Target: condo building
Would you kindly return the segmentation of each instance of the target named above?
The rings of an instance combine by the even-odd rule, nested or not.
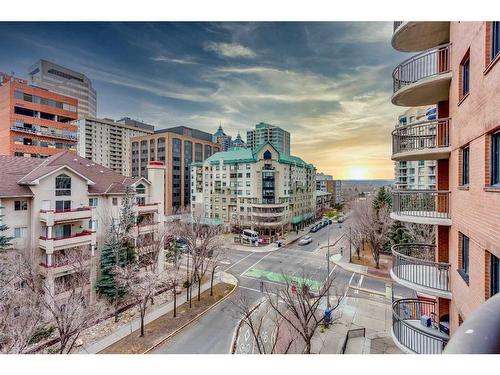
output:
[[[435,105],[437,109],[436,120],[411,123],[402,132],[394,131],[392,159],[397,161],[436,160],[436,188],[432,190],[394,190],[392,219],[421,224],[431,224],[437,226],[435,242],[427,244],[400,244],[392,247],[393,263],[391,275],[395,281],[416,291],[418,298],[393,301],[393,339],[401,350],[411,353],[441,353],[449,339],[480,305],[500,291],[500,229],[500,130],[500,64],[500,22],[395,22],[392,44],[396,50],[416,53],[394,69],[392,104],[406,107]]]
[[[321,192],[325,192],[331,194],[331,201],[332,205],[337,205],[342,203],[342,185],[340,180],[334,180],[333,176],[322,173],[317,173],[315,178],[316,180],[316,190]]]
[[[46,288],[57,298],[65,296],[67,283],[80,268],[71,263],[73,254],[78,250],[83,252],[84,260],[75,257],[74,262],[83,262],[90,268],[88,284],[82,285],[93,295],[98,274],[100,253],[107,231],[119,218],[122,201],[129,193],[135,201],[132,206],[138,223],[131,230],[137,245],[149,236],[156,236],[164,222],[163,206],[165,166],[160,163],[151,163],[148,167],[149,179],[124,177],[107,168],[79,156],[72,152],[66,151],[45,159],[26,158],[0,155],[0,222],[9,226],[5,235],[13,238],[11,247],[30,251],[33,264],[38,271]],[[138,249],[139,262],[142,255]]]
[[[222,128],[221,124],[215,133],[214,133],[212,137],[212,141],[219,144],[221,148],[221,151],[228,151],[232,146],[232,137],[228,135],[226,135]]]
[[[399,189],[418,189],[423,190],[436,188],[436,160],[413,160],[411,161],[395,161],[395,186]],[[414,132],[419,130],[412,124],[417,123],[423,124],[427,121],[431,122],[436,120],[437,107],[433,106],[422,106],[420,107],[412,107],[406,110],[399,118],[394,131],[401,135],[405,132],[409,130]],[[424,142],[426,138],[422,137],[418,142]]]
[[[254,149],[267,142],[269,142],[281,153],[290,154],[290,133],[277,126],[261,122],[256,125],[254,129],[247,131],[247,147]]]
[[[29,81],[33,84],[37,86],[62,95],[74,98],[78,100],[78,117],[86,116],[97,117],[97,103],[96,92],[92,85],[90,79],[83,74],[54,63],[42,59],[29,68]]]
[[[130,119],[131,118],[124,118],[117,121],[110,119],[97,119],[89,116],[85,116],[78,119],[75,123],[78,127],[79,140],[77,149],[80,156],[111,169],[117,173],[127,176],[132,176],[131,155],[131,139],[135,137],[147,135],[154,133],[154,126]]]
[[[78,134],[78,129],[76,125],[71,123],[77,118],[77,107],[78,103],[76,99],[65,96],[37,87],[29,85],[27,81],[0,72],[0,155],[6,155],[39,158],[45,158],[68,149],[76,154]]]
[[[249,228],[269,238],[283,233],[288,230],[301,228],[314,220],[316,203],[315,190],[315,168],[298,157],[281,152],[268,141],[254,149],[233,149],[229,151],[216,153],[203,162],[191,163],[191,196],[193,212],[202,212],[205,217],[222,223],[227,231]]]
[[[165,183],[165,214],[170,215],[190,208],[191,196],[190,192],[191,172],[190,164],[194,162],[202,162],[213,154],[220,151],[220,145],[212,141],[212,134],[184,126],[180,126],[172,128],[157,130],[152,134],[131,138],[131,156],[132,176],[140,176],[147,177],[148,173],[147,167],[149,162],[156,161],[163,162],[166,166]]]

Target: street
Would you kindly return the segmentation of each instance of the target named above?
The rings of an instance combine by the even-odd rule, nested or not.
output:
[[[244,294],[246,299],[252,303],[256,303],[265,296],[259,289],[262,281],[267,291],[283,286],[280,280],[285,275],[305,278],[310,280],[313,285],[321,285],[327,278],[326,248],[329,227],[325,227],[316,233],[309,233],[313,238],[312,243],[304,246],[299,246],[298,241],[276,251],[255,253],[247,251],[232,250],[228,251],[227,258],[229,264],[225,265],[224,269],[238,278],[239,282],[237,291],[229,298],[217,306],[157,349],[154,353],[170,353],[174,354],[191,353],[229,353],[236,327],[239,321],[234,305],[239,293]],[[385,293],[385,284],[383,280],[356,274],[342,269],[330,263],[330,271],[333,278],[333,288],[339,293],[345,293],[349,286],[372,290],[376,292]],[[330,229],[330,240],[332,244],[341,237],[343,230],[338,224],[331,224]],[[401,296],[412,296],[413,291],[394,284],[394,294]],[[344,241],[339,241],[338,246],[331,248],[331,255],[340,252],[340,243]]]

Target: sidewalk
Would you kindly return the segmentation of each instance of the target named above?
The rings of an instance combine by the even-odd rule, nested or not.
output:
[[[386,281],[392,281],[390,274],[381,270],[375,268],[357,264],[349,262],[349,254],[344,251],[343,255],[339,253],[335,254],[330,257],[331,262],[332,262],[343,269],[347,271],[356,273],[370,277],[380,278]]]
[[[308,226],[304,230],[299,230],[298,234],[295,232],[290,232],[285,235],[285,238],[280,239],[285,241],[281,248],[274,242],[270,244],[257,246],[244,245],[234,242],[234,238],[235,234],[225,235],[227,246],[230,250],[231,249],[242,251],[254,252],[258,253],[263,252],[269,252],[278,250],[296,241],[308,233]]]
[[[139,329],[140,329],[140,319],[138,318],[133,320],[128,324],[124,325],[117,329],[109,335],[89,345],[84,346],[78,353],[81,354],[96,354]],[[173,311],[173,301],[164,304],[152,311],[146,314],[145,321],[145,325],[168,313]],[[214,285],[223,282],[233,284],[238,283],[235,277],[226,273],[219,273],[214,281]],[[178,305],[184,303],[186,299],[186,292],[183,292],[177,296],[177,301]],[[210,288],[210,281],[209,281],[201,285],[201,291],[202,293]]]

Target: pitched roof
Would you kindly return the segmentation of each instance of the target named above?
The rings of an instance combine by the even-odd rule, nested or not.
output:
[[[66,167],[88,181],[88,194],[124,194],[127,187],[138,181],[141,177],[126,177],[119,174],[108,168],[81,157],[70,151],[66,151],[44,159],[29,158],[9,156],[0,156],[0,180],[2,183],[0,186],[0,197],[26,195],[33,195],[28,186],[36,184],[38,180],[62,168]]]
[[[246,163],[256,162],[257,158],[256,156],[262,148],[269,145],[275,149],[279,156],[278,162],[283,163],[290,164],[310,169],[315,167],[313,165],[305,162],[299,157],[279,152],[270,142],[266,142],[258,146],[255,150],[247,148],[234,148],[224,152],[218,152],[208,158],[207,161],[211,164],[218,164],[221,160],[225,163]]]

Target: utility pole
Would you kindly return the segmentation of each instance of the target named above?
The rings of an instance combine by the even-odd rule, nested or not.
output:
[[[328,231],[327,258],[327,309],[331,308],[330,307],[330,287],[329,289],[330,283],[330,239],[331,225],[333,224],[328,224]]]
[[[352,250],[352,227],[349,227],[350,234],[349,237],[349,261],[351,264]]]

